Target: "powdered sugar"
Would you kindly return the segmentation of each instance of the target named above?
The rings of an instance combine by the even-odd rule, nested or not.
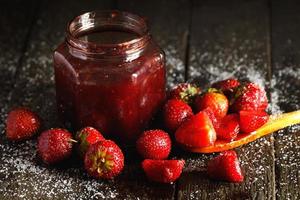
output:
[[[276,136],[275,144],[276,148],[276,158],[275,162],[278,176],[278,195],[283,193],[287,199],[297,199],[300,197],[298,192],[300,187],[299,175],[300,173],[299,169],[300,159],[300,139],[299,141],[300,133],[300,125],[295,125],[283,130],[278,132]],[[275,101],[277,106],[275,109],[285,112],[296,110],[300,109],[300,89],[299,91],[300,83],[299,79],[300,75],[300,68],[294,65],[284,66],[283,68],[282,64],[276,63],[273,66],[277,69],[274,73],[273,78],[271,83],[272,87],[272,99],[274,103]]]
[[[273,106],[272,112],[277,112],[290,111],[300,109],[300,92],[299,87],[300,83],[299,81],[300,73],[300,69],[295,66],[294,66],[283,68],[278,64],[275,64],[275,66],[278,70],[275,71],[272,78],[271,85],[271,98]],[[280,110],[284,108],[286,110]]]
[[[300,133],[300,125],[295,125],[281,131],[280,130],[276,136],[275,134],[276,158],[275,163],[278,170],[278,181],[280,193],[284,193],[286,198],[295,199],[299,198],[297,191],[300,187],[299,177],[300,151],[300,139],[299,141]],[[300,109],[300,91],[299,89],[300,83],[299,79],[300,75],[300,68],[297,66],[288,66],[284,67],[278,63],[275,63],[274,66],[277,70],[274,73],[273,78],[271,83],[272,87],[272,101],[276,107],[273,107],[273,112],[279,111],[283,112],[287,112]],[[289,192],[295,190],[295,192],[286,193],[286,188],[289,188]]]
[[[266,64],[263,62],[266,55],[262,54],[249,55],[246,53],[243,54],[244,50],[240,51],[242,49],[237,49],[233,47],[226,49],[216,44],[213,47],[209,41],[204,41],[199,48],[191,48],[191,54],[190,61],[191,65],[189,69],[189,77],[196,80],[203,84],[208,84],[219,80],[223,80],[228,78],[235,77],[241,79],[247,79],[260,85],[264,87],[266,84]],[[246,41],[240,41],[240,47],[248,48],[249,52],[254,50],[250,48],[256,48],[258,42],[245,40]],[[236,39],[233,36],[232,41],[232,47],[236,43]],[[251,43],[253,45],[248,45]]]
[[[182,59],[178,58],[178,53],[176,49],[173,45],[167,45],[165,50],[164,51],[166,56],[167,74],[167,79],[168,85],[169,87],[173,87],[176,83],[184,82],[185,76],[184,78],[184,74],[185,68],[184,63]]]
[[[105,184],[86,177],[86,175],[82,169],[74,168],[64,169],[48,168],[39,165],[36,161],[36,157],[35,140],[31,141],[27,141],[23,143],[13,144],[7,142],[0,144],[0,151],[2,152],[0,173],[2,177],[0,180],[1,187],[0,188],[0,194],[3,194],[2,198],[8,198],[15,197],[19,198],[38,199],[41,197],[44,199],[88,199],[92,193],[97,196],[115,198],[118,194],[113,185]],[[76,187],[76,192],[73,191]],[[15,188],[20,188],[20,190]]]

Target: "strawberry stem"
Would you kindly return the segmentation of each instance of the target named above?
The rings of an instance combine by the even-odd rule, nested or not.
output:
[[[77,143],[79,142],[73,139],[70,139],[69,142],[73,143]]]

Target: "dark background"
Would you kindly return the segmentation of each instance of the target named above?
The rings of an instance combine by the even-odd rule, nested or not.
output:
[[[11,107],[18,105],[28,106],[39,113],[45,121],[45,128],[59,126],[56,115],[52,60],[52,53],[56,46],[64,40],[64,32],[67,22],[75,16],[85,11],[104,9],[117,9],[129,11],[142,15],[148,18],[153,36],[166,53],[167,61],[169,86],[185,81],[194,81],[202,86],[210,82],[234,76],[238,78],[251,80],[267,88],[270,101],[269,111],[273,113],[285,112],[299,109],[300,95],[300,5],[297,0],[195,0],[154,0],[150,1],[132,0],[48,0],[0,0],[0,113],[1,119],[0,128],[1,132],[0,143],[0,199],[100,199],[107,198],[130,199],[294,199],[300,199],[300,137],[299,126],[295,126],[236,149],[245,175],[245,181],[240,184],[210,181],[205,174],[205,163],[215,155],[199,155],[174,150],[172,157],[185,158],[187,163],[183,174],[177,182],[171,185],[154,184],[147,181],[139,166],[140,160],[131,149],[126,150],[126,166],[124,172],[113,181],[102,181],[89,178],[81,167],[73,163],[67,166],[47,168],[37,161],[35,150],[35,139],[23,143],[11,143],[4,138],[4,122],[6,114]]]

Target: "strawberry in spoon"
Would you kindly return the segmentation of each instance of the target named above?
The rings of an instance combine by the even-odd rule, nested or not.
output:
[[[212,145],[200,147],[194,147],[190,145],[186,145],[177,140],[178,143],[185,149],[192,152],[201,153],[208,153],[219,152],[235,148],[251,142],[257,139],[267,135],[284,128],[293,125],[300,123],[300,110],[276,115],[271,115],[267,123],[262,126],[256,130],[249,133],[245,133],[239,134],[235,140],[230,142],[229,142],[222,140],[216,140]]]

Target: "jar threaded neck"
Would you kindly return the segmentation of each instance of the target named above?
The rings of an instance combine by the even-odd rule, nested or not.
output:
[[[88,12],[76,17],[69,23],[67,27],[66,35],[67,42],[70,47],[71,51],[77,54],[83,54],[89,57],[114,56],[118,56],[134,54],[141,51],[147,44],[151,37],[149,33],[147,24],[145,20],[141,17],[130,13],[112,10],[113,11],[96,11]],[[128,41],[116,43],[108,44],[110,43],[97,43],[80,39],[80,35],[100,29],[108,30],[113,29],[119,29],[128,30],[136,33],[137,37]]]

